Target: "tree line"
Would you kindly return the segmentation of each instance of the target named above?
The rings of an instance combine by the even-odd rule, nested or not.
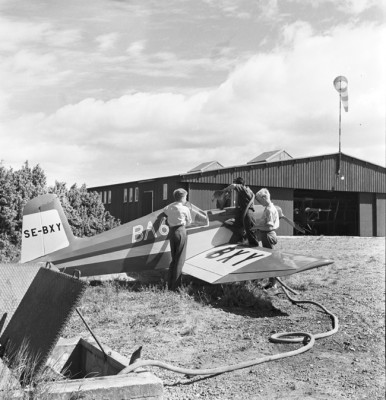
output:
[[[65,214],[75,236],[81,237],[94,235],[119,225],[120,221],[116,219],[105,209],[98,192],[88,192],[85,183],[79,187],[75,184],[68,189],[66,183],[56,181],[54,186],[48,187],[46,176],[42,168],[38,165],[31,167],[27,160],[19,170],[15,170],[6,167],[0,162],[0,262],[17,262],[20,258],[22,225],[23,209],[26,203],[31,199],[41,194],[52,193],[56,194],[59,198]]]

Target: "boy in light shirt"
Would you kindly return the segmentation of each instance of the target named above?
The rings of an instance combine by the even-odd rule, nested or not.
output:
[[[262,243],[262,247],[273,249],[277,242],[276,229],[280,228],[279,227],[279,215],[277,209],[271,201],[269,192],[265,187],[256,193],[255,197],[258,202],[265,207],[263,214],[261,219],[256,221],[255,226],[258,230],[258,238]],[[265,288],[276,287],[276,278],[270,278],[268,283]]]
[[[191,224],[192,220],[189,208],[185,206],[187,199],[187,191],[181,188],[175,190],[173,194],[175,202],[166,206],[163,210],[167,217],[167,221],[170,229],[169,232],[169,236],[172,260],[169,267],[168,289],[176,291],[181,284],[182,269],[186,258],[186,251],[187,241],[186,226]]]

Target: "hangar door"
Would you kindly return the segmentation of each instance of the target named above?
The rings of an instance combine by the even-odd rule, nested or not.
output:
[[[345,236],[359,236],[359,202],[357,193],[316,191],[308,190],[294,190],[294,221],[303,227],[308,235]]]
[[[154,211],[153,208],[153,202],[154,192],[152,191],[145,191],[143,192],[142,201],[142,216],[152,213]]]

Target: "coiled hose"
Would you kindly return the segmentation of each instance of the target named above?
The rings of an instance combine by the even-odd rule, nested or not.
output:
[[[147,366],[153,366],[169,370],[178,373],[190,376],[201,375],[212,375],[219,374],[249,367],[259,364],[297,355],[306,352],[312,348],[316,339],[318,339],[330,336],[338,331],[338,318],[323,306],[317,302],[305,300],[297,300],[293,298],[288,294],[287,289],[293,293],[298,294],[284,284],[279,278],[276,278],[280,284],[283,291],[289,300],[294,304],[312,304],[321,308],[326,314],[330,315],[332,322],[332,329],[327,332],[314,334],[307,332],[286,332],[273,334],[269,340],[278,343],[303,343],[302,347],[298,349],[284,353],[281,353],[231,365],[216,368],[204,369],[192,369],[177,367],[161,361],[155,360],[139,360],[128,366],[118,373],[118,375],[129,373],[139,368]]]

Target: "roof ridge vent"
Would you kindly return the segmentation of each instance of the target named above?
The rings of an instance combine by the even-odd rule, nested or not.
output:
[[[273,150],[275,151],[270,151],[261,153],[261,154],[250,161],[246,164],[251,164],[264,163],[277,161],[281,161],[286,160],[294,158],[290,155],[284,150]]]
[[[217,170],[225,167],[217,161],[208,161],[210,162],[205,162],[200,164],[194,168],[188,171],[188,173],[201,172],[213,170]]]

